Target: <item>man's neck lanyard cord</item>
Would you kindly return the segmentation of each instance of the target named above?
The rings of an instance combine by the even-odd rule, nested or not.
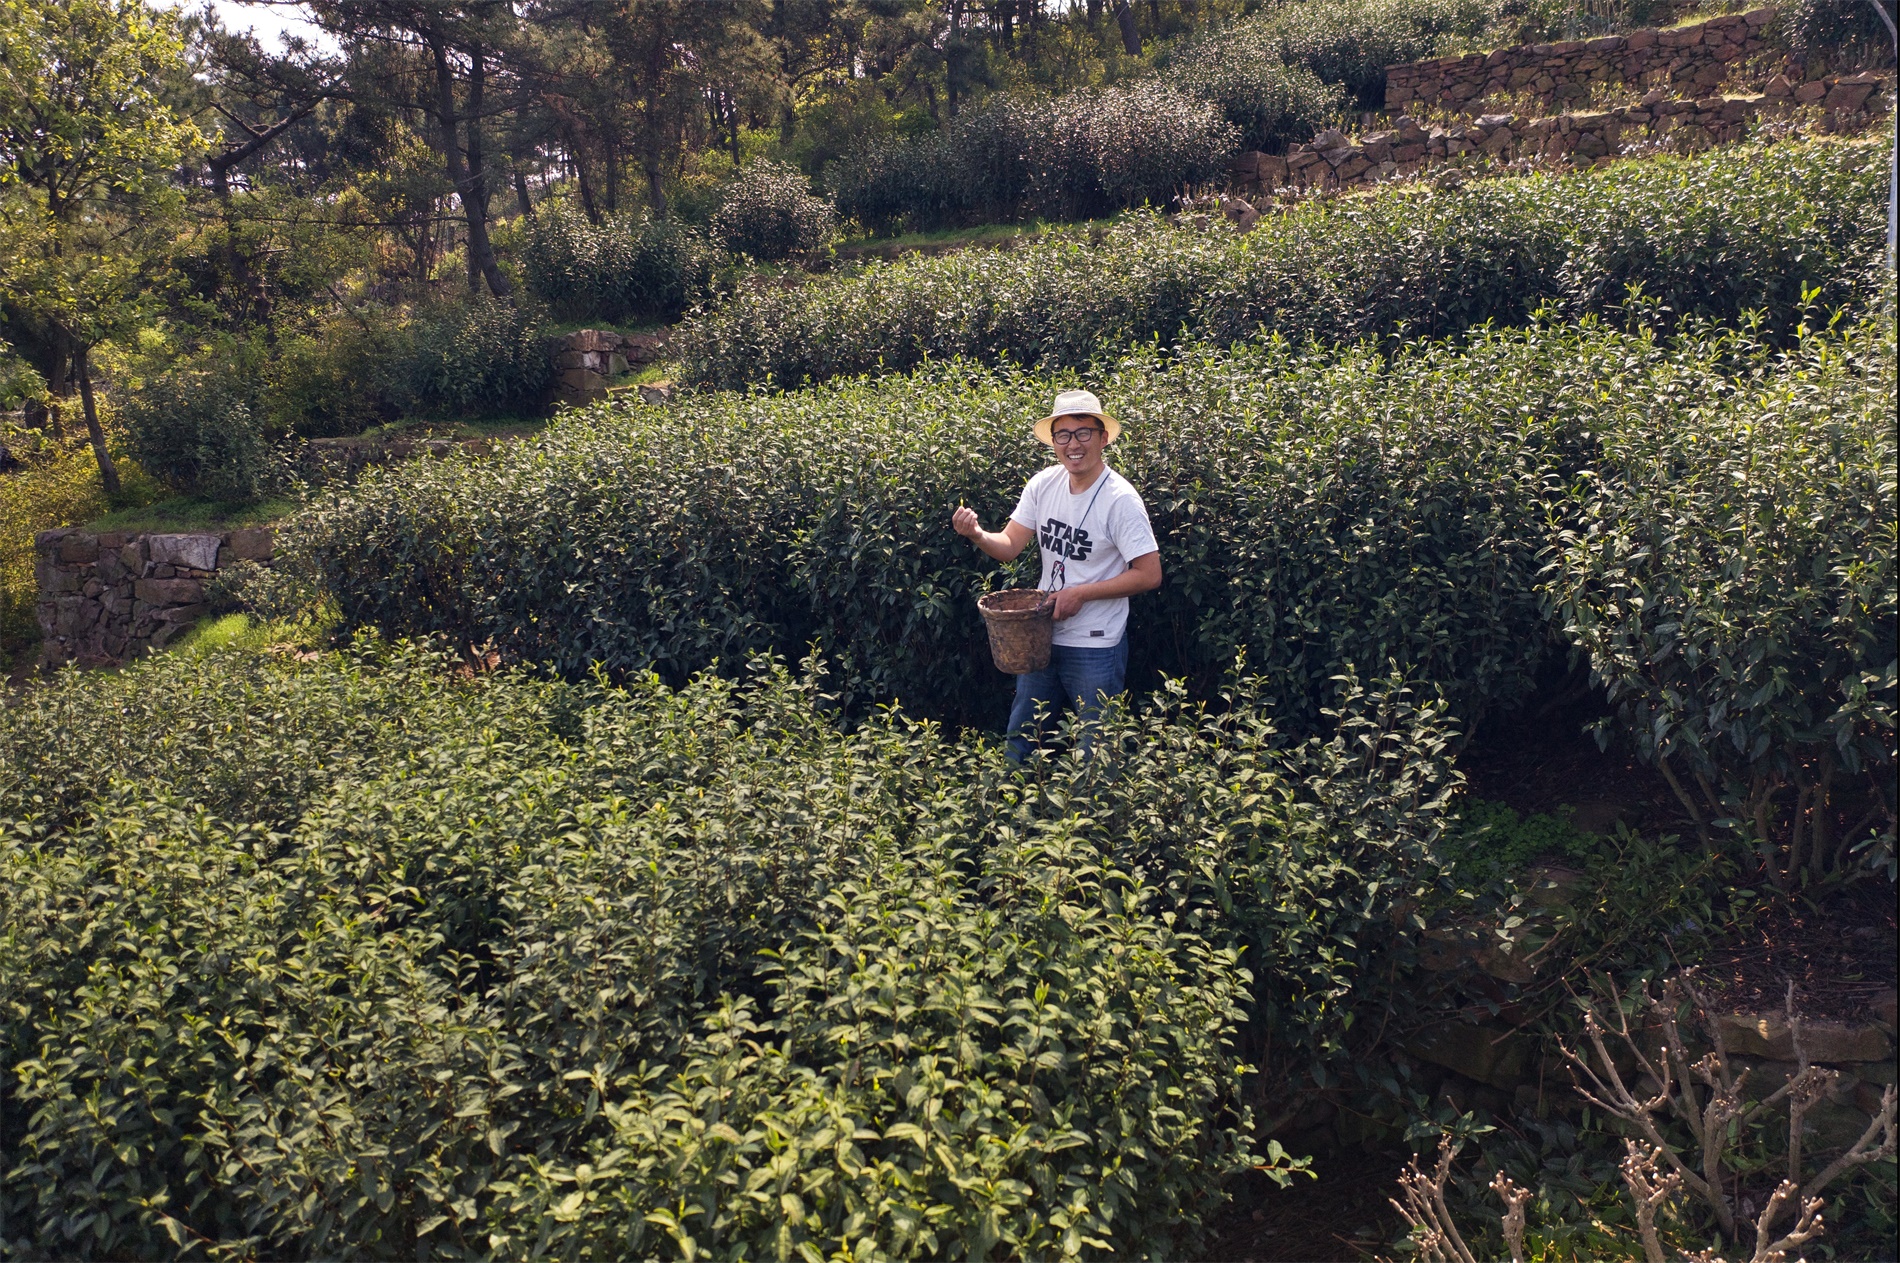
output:
[[[1080,531],[1087,521],[1096,501],[1112,475],[1112,471],[1104,467],[1095,492],[1085,509],[1084,515],[1077,525],[1076,530]],[[1057,558],[1051,570],[1051,584],[1066,588],[1066,567],[1063,559]],[[1052,586],[1049,590],[1053,591],[1058,590],[1058,586]]]

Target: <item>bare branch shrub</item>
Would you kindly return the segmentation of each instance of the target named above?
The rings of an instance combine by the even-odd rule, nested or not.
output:
[[[1891,1157],[1896,1151],[1896,1089],[1890,1084],[1883,1092],[1880,1108],[1854,1143],[1804,1184],[1801,1131],[1806,1113],[1827,1095],[1840,1073],[1812,1065],[1790,986],[1784,1008],[1799,1068],[1786,1084],[1752,1104],[1742,1094],[1750,1071],[1735,1072],[1706,1000],[1689,979],[1665,980],[1658,995],[1645,985],[1630,1010],[1610,991],[1615,1025],[1607,1027],[1594,1000],[1582,1001],[1589,1058],[1560,1043],[1582,1098],[1638,1131],[1643,1140],[1625,1138],[1626,1156],[1618,1166],[1629,1190],[1645,1263],[1669,1263],[1657,1226],[1658,1214],[1685,1191],[1711,1209],[1725,1240],[1740,1242],[1745,1231],[1754,1241],[1747,1263],[1786,1263],[1789,1253],[1824,1233],[1822,1192],[1852,1168]],[[1437,1162],[1429,1175],[1413,1160],[1399,1178],[1404,1200],[1391,1202],[1412,1230],[1412,1243],[1424,1263],[1477,1263],[1448,1209],[1445,1192],[1456,1150],[1449,1136],[1441,1139]],[[1782,1101],[1789,1103],[1788,1172],[1751,1224],[1743,1220],[1725,1190],[1734,1183],[1731,1142],[1743,1126]],[[1499,1171],[1489,1186],[1505,1205],[1500,1226],[1514,1263],[1525,1261],[1525,1204],[1531,1195]],[[1691,1063],[1679,1017],[1685,1002],[1713,1050]],[[1690,1131],[1693,1152],[1682,1153],[1662,1127],[1671,1115]],[[1634,1058],[1637,1073],[1625,1076],[1610,1051],[1614,1039]],[[1716,1249],[1678,1256],[1692,1263],[1727,1263]],[[1647,1053],[1639,1042],[1644,1024],[1656,1029],[1657,1045]],[[1777,1232],[1792,1211],[1793,1226]]]

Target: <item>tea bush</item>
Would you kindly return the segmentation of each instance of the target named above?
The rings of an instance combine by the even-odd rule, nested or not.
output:
[[[663,409],[602,406],[491,462],[448,460],[376,475],[316,502],[280,534],[280,549],[324,578],[347,623],[495,647],[574,679],[599,665],[617,677],[655,667],[673,679],[750,652],[823,646],[849,711],[899,696],[913,712],[984,726],[1000,723],[1007,698],[969,604],[983,591],[1033,574],[1027,559],[1000,570],[946,527],[960,501],[995,525],[1046,456],[1027,426],[1056,380],[948,364],[882,382],[844,382],[790,396],[694,395]],[[1137,354],[1091,381],[1130,427],[1113,460],[1145,493],[1168,579],[1131,611],[1135,679],[1160,669],[1210,689],[1240,650],[1270,685],[1289,728],[1314,727],[1344,664],[1397,664],[1411,676],[1436,682],[1467,721],[1523,696],[1553,637],[1537,581],[1558,484],[1593,462],[1605,432],[1669,424],[1735,392],[1723,340],[1665,345],[1635,334],[1543,328],[1476,335],[1459,345],[1415,343],[1389,359],[1363,348],[1327,353],[1277,342],[1227,353]]]
[[[1252,1161],[1233,1039],[1244,1010],[1276,1032],[1271,1092],[1292,1093],[1344,1059],[1351,1003],[1382,1004],[1409,931],[1395,908],[1428,888],[1449,774],[1442,703],[1419,703],[1395,680],[1347,690],[1330,740],[1283,741],[1248,687],[1219,718],[1170,698],[1108,724],[1113,766],[1050,759],[1012,776],[995,744],[948,743],[939,729],[887,712],[847,734],[833,725],[821,678],[760,666],[744,684],[703,676],[676,693],[648,677],[621,689],[452,673],[440,656],[361,639],[350,651],[309,659],[191,650],[111,676],[68,673],[0,716],[0,1052],[12,1107],[0,1119],[7,1252],[149,1257],[176,1254],[766,1254],[873,1247],[897,1255],[1190,1251],[1227,1174]]]
[[[122,417],[132,454],[142,467],[181,493],[232,502],[248,502],[262,495],[276,472],[271,443],[264,433],[255,387],[221,372],[188,370],[162,374],[125,398]]]
[[[762,261],[775,262],[824,250],[836,235],[837,212],[828,200],[814,195],[805,176],[795,168],[778,163],[758,162],[734,176],[711,223],[711,235],[727,250]]]
[[[515,305],[481,295],[425,309],[404,329],[385,369],[389,395],[403,411],[438,416],[496,416],[529,412],[539,408],[553,376],[552,347],[544,313],[532,304]]]
[[[390,314],[359,310],[327,322],[313,332],[281,338],[265,366],[260,399],[268,433],[314,438],[355,435],[396,418],[397,406],[389,397],[392,384],[385,366],[402,354],[403,333],[398,319]]]
[[[1237,148],[1283,153],[1290,144],[1308,141],[1321,129],[1342,119],[1346,109],[1346,95],[1337,85],[1327,83],[1303,67],[1287,65],[1279,59],[1277,43],[1267,26],[1257,22],[1240,24],[1193,42],[1170,58],[1164,70],[1164,79],[1187,93],[1216,104],[1227,121],[1238,130]]]
[[[84,442],[57,442],[41,432],[0,427],[0,437],[21,467],[0,477],[0,656],[37,638],[34,610],[37,594],[34,548],[36,533],[97,516],[108,508],[95,455]]]
[[[1306,70],[1327,83],[1341,85],[1358,109],[1382,109],[1387,66],[1426,59],[1440,54],[1448,40],[1476,36],[1492,25],[1508,6],[1484,0],[1307,0],[1297,4],[1277,6],[1240,27],[1246,34],[1245,45],[1255,56],[1276,55],[1282,63]]]
[[[1706,407],[1681,424],[1606,433],[1601,458],[1577,482],[1555,550],[1550,601],[1568,636],[1584,650],[1617,710],[1617,728],[1669,778],[1690,814],[1706,827],[1721,821],[1762,850],[1786,883],[1840,871],[1856,845],[1876,844],[1876,862],[1890,867],[1895,826],[1894,728],[1896,672],[1894,361],[1891,342],[1846,348],[1822,341],[1806,343],[1768,371],[1768,384],[1742,404]]]
[[[706,296],[720,254],[702,230],[675,220],[656,220],[643,213],[613,215],[597,226],[570,204],[544,204],[533,219],[524,224],[519,256],[526,290],[564,320],[639,321],[672,320]]]
[[[1061,233],[1012,252],[977,251],[892,262],[792,289],[749,289],[683,328],[680,349],[689,381],[728,388],[760,383],[787,387],[840,375],[889,371],[956,356],[1074,368],[1127,341],[1198,339],[1223,344],[1268,331],[1332,341],[1399,333],[1442,337],[1485,322],[1521,324],[1546,303],[1570,317],[1626,310],[1632,286],[1641,286],[1640,312],[1733,321],[1747,308],[1768,311],[1783,336],[1807,286],[1828,306],[1862,300],[1877,282],[1885,177],[1884,152],[1876,142],[1733,147],[1692,158],[1658,158],[1575,174],[1474,181],[1456,189],[1401,186],[1364,196],[1311,200],[1264,219],[1247,235],[1169,227],[1153,217],[1132,216],[1095,238]]]
[[[872,230],[936,228],[956,224],[1037,218],[1068,220],[1105,214],[1144,203],[1165,204],[1180,184],[1212,178],[1235,149],[1239,134],[1214,105],[1164,82],[1147,80],[1042,99],[1002,93],[938,131],[914,138],[885,140],[834,164],[826,174],[840,213]]]

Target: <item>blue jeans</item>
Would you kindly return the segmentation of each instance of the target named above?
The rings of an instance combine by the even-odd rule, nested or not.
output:
[[[1126,635],[1112,647],[1052,646],[1050,662],[1044,670],[1018,676],[1016,692],[1006,729],[1009,734],[1007,756],[1012,763],[1021,763],[1046,728],[1065,706],[1073,706],[1084,723],[1094,721],[1104,700],[1123,693],[1129,651]],[[1090,737],[1085,732],[1081,747],[1087,751]]]

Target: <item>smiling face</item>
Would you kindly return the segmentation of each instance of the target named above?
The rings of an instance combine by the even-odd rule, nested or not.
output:
[[[1058,460],[1069,473],[1072,480],[1078,482],[1091,481],[1102,468],[1106,432],[1099,418],[1085,415],[1063,415],[1056,418],[1051,426],[1051,435]]]

